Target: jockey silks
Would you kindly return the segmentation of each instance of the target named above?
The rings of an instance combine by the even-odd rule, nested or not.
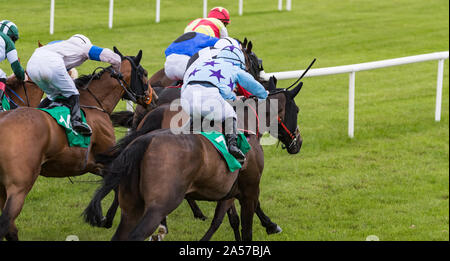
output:
[[[25,78],[25,74],[24,70],[20,64],[14,42],[10,39],[11,38],[2,32],[0,32],[0,62],[6,59],[8,60],[14,73],[19,80],[24,80]],[[6,73],[4,73],[0,68],[0,78],[5,78],[7,77]]]

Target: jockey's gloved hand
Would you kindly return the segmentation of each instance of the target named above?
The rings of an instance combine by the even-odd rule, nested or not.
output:
[[[123,76],[120,71],[112,70],[111,73],[111,77],[118,79],[121,79],[119,80],[123,79]]]

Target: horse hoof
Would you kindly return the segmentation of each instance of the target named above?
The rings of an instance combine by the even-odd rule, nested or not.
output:
[[[101,227],[108,229],[112,227],[112,223],[113,223],[111,219],[111,221],[107,220],[106,219],[103,223],[102,221],[102,225]]]
[[[202,220],[200,221],[204,221],[208,218],[206,216],[202,215],[198,216],[193,216],[196,218]]]
[[[280,228],[277,224],[276,227],[267,228],[266,231],[268,235],[281,233],[282,231],[281,226]]]
[[[110,221],[108,221],[106,217],[102,217],[100,221],[96,223],[96,227],[97,226],[99,227],[110,228],[111,226],[108,227],[109,223],[113,223]]]

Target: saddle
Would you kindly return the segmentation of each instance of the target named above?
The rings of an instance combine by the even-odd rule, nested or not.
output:
[[[52,101],[46,97],[40,104],[37,109],[44,111],[50,115],[51,117],[55,119],[58,124],[64,129],[70,147],[79,147],[88,148],[90,144],[90,136],[85,136],[78,133],[73,130],[70,121],[70,106],[61,100]],[[87,122],[83,111],[81,109],[81,115],[83,122]]]

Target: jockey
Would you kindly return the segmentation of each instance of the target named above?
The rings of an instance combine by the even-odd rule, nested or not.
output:
[[[174,81],[182,80],[185,72],[187,64],[192,55],[196,54],[200,50],[206,47],[212,46],[219,40],[218,38],[209,36],[201,33],[195,32],[187,32],[174,41],[165,51],[166,60],[164,67],[165,73],[168,78]]]
[[[237,97],[233,91],[236,87],[237,83],[260,99],[267,99],[267,92],[262,85],[253,78],[250,74],[245,71],[245,59],[242,50],[233,45],[229,45],[224,48],[218,53],[216,57],[199,63],[189,74],[184,82],[181,92],[182,108],[192,116],[199,118],[202,116],[209,120],[220,121],[225,121],[225,137],[229,152],[239,161],[245,160],[245,156],[240,150],[237,145],[237,115],[233,108],[226,100],[234,101]]]
[[[228,10],[222,7],[213,7],[210,11],[207,18],[199,18],[192,21],[187,26],[184,31],[185,33],[192,31],[202,33],[213,37],[222,38],[228,37],[228,32],[226,27],[230,22],[230,16]]]
[[[207,47],[202,49],[192,56],[189,60],[186,67],[186,70],[183,81],[186,81],[189,76],[193,69],[194,70],[197,65],[216,56],[224,47],[231,45],[235,46],[237,48],[242,49],[242,47],[240,43],[235,39],[230,37],[226,37],[217,41],[214,45],[214,46]]]
[[[80,34],[76,34],[66,40],[54,41],[42,47],[36,49],[29,60],[27,66],[27,72],[29,76],[46,94],[48,99],[52,101],[63,98],[70,107],[71,123],[73,130],[83,135],[92,135],[92,130],[88,125],[82,122],[79,100],[79,93],[72,79],[67,71],[80,65],[89,59],[103,62],[110,63],[117,72],[120,72],[121,59],[119,55],[107,48],[103,48],[93,45],[89,39],[85,36]]]
[[[6,59],[8,60],[14,73],[18,79],[23,81],[25,78],[25,74],[24,70],[20,64],[18,57],[17,51],[15,47],[15,43],[19,38],[19,34],[17,26],[13,22],[6,20],[0,21],[0,62]],[[0,69],[0,111],[3,111],[2,102],[6,86],[6,80],[7,76],[5,72]]]

